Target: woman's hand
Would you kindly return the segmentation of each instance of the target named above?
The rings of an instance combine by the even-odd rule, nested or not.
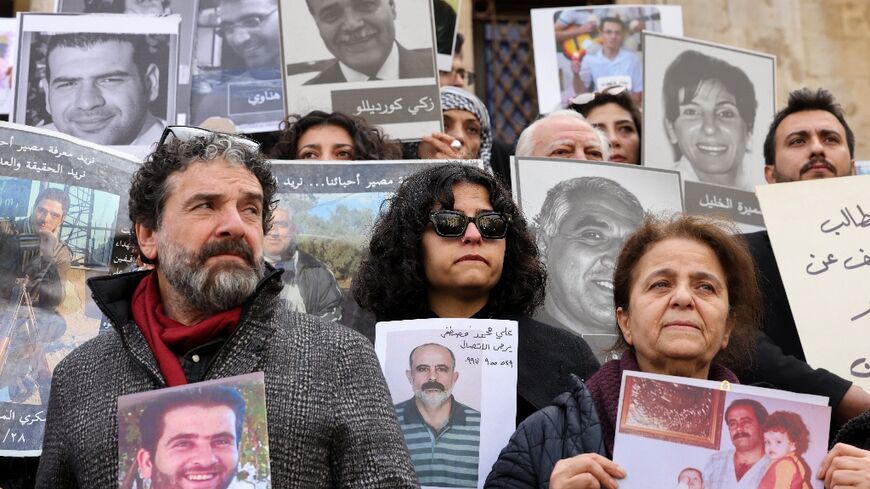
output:
[[[421,142],[418,147],[418,157],[421,159],[448,159],[452,160],[461,159],[470,159],[474,157],[467,155],[468,151],[465,145],[462,145],[457,148],[454,142],[459,140],[447,134],[439,132],[435,132],[430,136],[423,136]]]
[[[825,457],[817,473],[817,478],[825,480],[824,485],[826,489],[845,488],[861,488],[866,489],[870,488],[870,452],[844,443],[838,443]]]
[[[623,469],[614,462],[598,454],[592,453],[587,453],[558,461],[554,467],[550,477],[549,488],[554,489],[595,489],[599,488],[614,489],[618,487],[617,479],[622,479],[626,475]]]

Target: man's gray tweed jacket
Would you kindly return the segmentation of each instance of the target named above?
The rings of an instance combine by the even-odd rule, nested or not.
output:
[[[291,312],[277,297],[281,289],[280,272],[271,271],[245,305],[239,325],[214,358],[205,379],[221,378],[261,371],[265,373],[271,473],[273,488],[370,487],[417,487],[417,482],[381,370],[368,340],[352,330],[305,315]],[[88,281],[97,303],[115,327],[82,345],[60,362],[54,372],[43,450],[37,477],[38,488],[118,488],[117,396],[167,387],[153,355],[130,314],[130,300],[138,282],[148,271],[95,278]]]

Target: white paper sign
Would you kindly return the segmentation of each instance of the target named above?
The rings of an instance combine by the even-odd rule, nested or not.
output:
[[[762,208],[776,259],[808,363],[816,367],[821,367],[870,389],[870,274],[870,214],[870,176],[859,176],[760,186],[755,190]]]
[[[471,319],[458,318],[383,322],[377,325],[375,349],[380,360],[415,467],[423,487],[482,487],[493,464],[515,430],[517,370],[517,325],[516,321]],[[438,414],[440,406],[450,415],[444,420],[444,411]]]

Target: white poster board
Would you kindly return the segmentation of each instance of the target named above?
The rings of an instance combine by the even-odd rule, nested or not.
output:
[[[789,301],[807,361],[811,366],[824,368],[865,388],[870,388],[870,352],[867,347],[870,336],[870,246],[870,199],[868,195],[870,176],[857,176],[759,186],[756,190],[764,215],[777,263]]]

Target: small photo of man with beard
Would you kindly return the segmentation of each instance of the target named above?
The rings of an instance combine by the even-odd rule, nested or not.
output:
[[[460,373],[456,371],[456,357],[450,349],[440,343],[423,343],[410,351],[406,376],[414,392],[413,397],[394,406],[420,483],[424,486],[455,487],[477,487],[480,437],[480,412],[458,401],[453,395],[453,390],[460,377]]]

